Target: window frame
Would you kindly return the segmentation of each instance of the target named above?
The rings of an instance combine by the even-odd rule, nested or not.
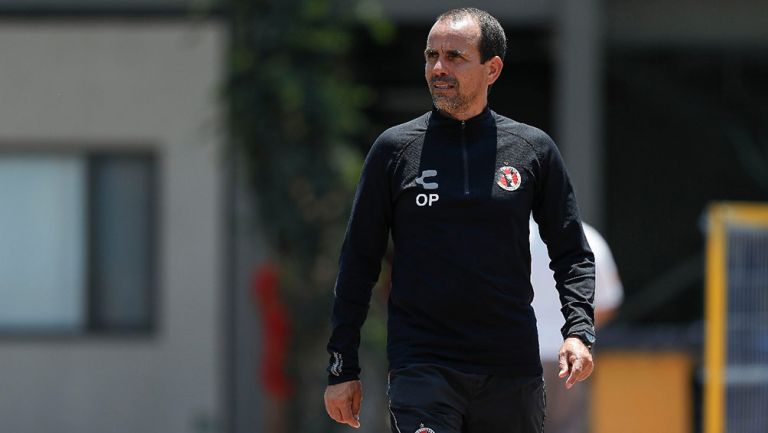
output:
[[[79,329],[58,328],[8,328],[0,327],[0,340],[88,339],[101,337],[112,338],[153,338],[157,336],[160,311],[160,286],[159,281],[160,271],[161,225],[160,156],[155,146],[142,145],[124,145],[83,149],[83,146],[24,145],[6,146],[0,143],[0,157],[15,156],[77,157],[82,159],[85,167],[85,181],[83,207],[83,234],[84,260],[82,297],[83,307],[83,327]],[[94,259],[94,249],[97,242],[93,222],[96,209],[94,205],[95,189],[95,170],[100,158],[137,158],[145,161],[148,173],[148,190],[146,215],[148,219],[146,263],[148,271],[147,286],[143,288],[146,301],[146,322],[133,326],[114,326],[100,322],[98,308],[100,292],[95,281],[98,274]]]

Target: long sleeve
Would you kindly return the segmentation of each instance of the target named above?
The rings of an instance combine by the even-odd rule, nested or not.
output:
[[[594,296],[595,274],[594,257],[583,230],[573,189],[559,152],[549,137],[543,134],[537,139],[541,174],[537,199],[534,203],[533,216],[539,225],[540,235],[547,245],[550,259],[550,267],[553,271],[565,321],[561,331],[563,337],[582,331],[588,331],[594,334]]]
[[[391,193],[389,170],[392,152],[383,134],[373,145],[366,159],[357,188],[339,260],[339,271],[334,290],[334,298],[332,316],[332,332],[327,348],[330,355],[328,370],[330,384],[334,384],[357,379],[359,375],[358,350],[360,343],[360,330],[367,316],[372,290],[379,276],[382,258],[386,249],[392,214]]]

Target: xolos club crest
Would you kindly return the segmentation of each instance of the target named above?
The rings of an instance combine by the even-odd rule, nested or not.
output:
[[[435,433],[435,431],[429,428],[425,427],[424,428],[424,424],[421,424],[419,429],[418,429],[413,433]]]
[[[516,190],[520,187],[521,183],[521,176],[517,169],[513,167],[509,166],[504,166],[499,168],[496,177],[496,183],[503,189],[507,191],[512,191]]]

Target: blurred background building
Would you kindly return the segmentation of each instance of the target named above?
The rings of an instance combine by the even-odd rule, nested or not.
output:
[[[0,430],[16,433],[264,432],[265,394],[257,373],[264,337],[250,290],[252,269],[271,253],[249,183],[248,168],[232,145],[224,116],[230,18],[224,7],[188,0],[0,0],[0,304]],[[601,339],[601,350],[614,351],[616,366],[629,354],[642,367],[668,362],[664,377],[681,392],[677,431],[700,432],[700,360],[704,296],[704,210],[714,200],[765,201],[768,196],[768,20],[761,1],[551,0],[537,2],[488,0],[472,3],[498,17],[508,33],[509,48],[504,70],[489,99],[497,112],[548,131],[560,146],[576,186],[584,218],[599,229],[611,245],[627,294],[616,324]],[[395,30],[391,41],[383,46],[361,30],[355,41],[350,67],[356,80],[372,89],[374,98],[365,113],[370,122],[358,144],[362,155],[380,130],[428,111],[431,102],[423,81],[423,45],[435,15],[462,2],[392,0],[378,5]],[[294,382],[317,413],[311,431],[337,431],[324,417],[319,390]],[[322,383],[325,354],[304,361]],[[368,412],[376,414],[381,400],[370,395]],[[375,420],[364,431],[382,431]],[[607,387],[622,382],[602,377]]]
[[[0,298],[0,430],[7,432],[212,432],[224,409],[223,320],[225,262],[222,137],[219,104],[226,36],[220,21],[191,22],[185,2],[32,1],[0,2],[0,57],[3,63],[0,80],[0,188]]]

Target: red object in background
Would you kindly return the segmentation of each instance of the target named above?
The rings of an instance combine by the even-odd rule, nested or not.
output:
[[[286,363],[290,338],[290,321],[287,311],[279,297],[279,271],[278,266],[271,262],[266,262],[257,268],[252,277],[251,284],[251,296],[261,319],[263,335],[262,355],[260,373],[261,382],[266,392],[273,398],[283,400],[291,396],[292,388],[284,369]]]

